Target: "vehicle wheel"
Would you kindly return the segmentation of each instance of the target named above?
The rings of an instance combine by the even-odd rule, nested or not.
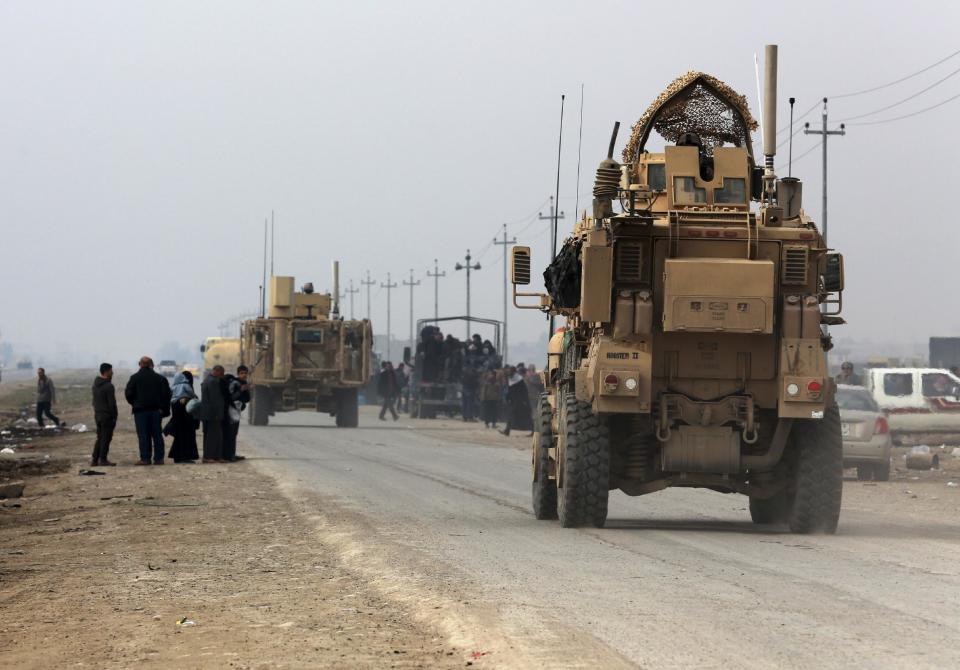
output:
[[[335,389],[336,399],[336,425],[339,427],[350,428],[354,428],[358,426],[358,397],[356,389]]]
[[[562,527],[576,527],[588,525],[601,527],[605,524],[608,506],[610,471],[610,454],[609,431],[605,422],[593,412],[590,404],[578,401],[575,397],[566,397],[561,426],[564,431],[562,463],[562,487],[558,489],[558,515]]]
[[[809,534],[819,532],[830,534],[836,533],[841,506],[843,471],[843,452],[839,410],[835,402],[826,407],[823,419],[795,421],[791,437],[792,445],[797,452],[793,497],[788,519],[790,530],[795,533]]]
[[[871,465],[861,465],[857,467],[857,479],[860,481],[870,481],[874,478],[875,466]]]
[[[755,497],[750,497],[749,502],[749,507],[752,521],[756,524],[777,524],[786,521],[789,513],[789,501],[785,492],[781,491],[772,497],[763,499]]]
[[[552,444],[552,429],[551,425],[552,409],[548,400],[548,394],[540,394],[539,400],[536,431],[533,438],[532,457],[533,464],[532,505],[535,518],[539,520],[557,519],[557,488],[555,479],[550,479],[550,464],[549,449]]]
[[[268,389],[258,388],[255,386],[251,391],[251,401],[248,413],[248,421],[250,425],[259,426],[268,426],[271,400]]]
[[[885,462],[875,465],[873,469],[873,476],[876,481],[889,481],[890,477],[891,467],[889,458],[887,458]]]

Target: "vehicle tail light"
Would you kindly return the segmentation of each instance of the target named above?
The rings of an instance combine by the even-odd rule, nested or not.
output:
[[[619,385],[620,381],[618,376],[614,374],[607,374],[604,379],[604,383],[608,390],[615,390]]]
[[[878,417],[876,420],[874,432],[876,434],[885,434],[889,433],[889,425],[885,417]]]
[[[822,384],[818,381],[812,381],[808,383],[807,389],[809,393],[820,393],[822,389]]]

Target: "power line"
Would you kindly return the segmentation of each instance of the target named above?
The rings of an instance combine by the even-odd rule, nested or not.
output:
[[[960,68],[958,68],[936,82],[912,95],[897,102],[869,112],[839,120],[842,122],[858,119],[880,113],[914,99],[920,95],[934,88],[959,73],[960,73]]]
[[[903,82],[926,72],[960,54],[960,49],[941,59],[915,72],[890,82],[867,89],[835,95],[827,96],[832,99],[838,99],[858,96],[878,91]],[[795,123],[801,121],[816,109],[821,103],[817,102],[795,119]],[[779,135],[789,130],[789,124],[779,129],[776,133]]]
[[[908,80],[925,72],[960,54],[960,50],[957,50],[940,60],[913,73],[896,80],[869,89],[837,95],[828,96],[834,99],[858,96],[884,89]]]
[[[848,125],[874,125],[888,123],[910,118],[924,113],[944,105],[960,97],[960,92],[942,101],[930,106],[914,112],[897,117],[872,121],[856,121]]]

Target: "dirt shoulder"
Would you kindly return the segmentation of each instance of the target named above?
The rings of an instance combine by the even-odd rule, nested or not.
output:
[[[79,475],[87,466],[93,435],[68,433],[36,439],[29,449],[70,461],[66,472],[26,478],[25,496],[0,510],[0,667],[43,668],[76,665],[107,668],[138,667],[461,667],[470,662],[469,651],[450,646],[445,635],[415,619],[406,608],[380,595],[364,578],[346,569],[318,531],[253,464],[135,466],[136,444],[129,417],[122,416],[110,455],[120,466],[96,469],[105,475]],[[64,407],[67,422],[83,416],[83,407]],[[185,617],[195,625],[177,624]]]

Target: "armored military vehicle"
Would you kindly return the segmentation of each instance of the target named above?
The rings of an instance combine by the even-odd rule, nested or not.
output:
[[[268,310],[265,317],[247,321],[243,324],[241,358],[250,370],[252,386],[248,421],[254,425],[267,425],[270,416],[278,412],[301,410],[327,412],[336,417],[338,427],[356,427],[358,423],[358,391],[370,377],[372,330],[368,320],[345,320],[340,317],[337,301],[329,294],[315,293],[312,284],[306,283],[299,292],[294,290],[294,278],[287,276],[270,277]],[[335,269],[334,297],[338,292]]]
[[[745,98],[711,75],[692,71],[672,82],[636,123],[619,163],[612,159],[617,127],[596,177],[592,215],[584,214],[544,274],[547,294],[518,292],[517,286],[530,283],[530,249],[513,248],[514,304],[566,318],[566,325],[552,335],[532,454],[534,512],[538,519],[558,518],[564,527],[605,525],[609,489],[639,496],[670,487],[699,487],[749,496],[751,516],[756,523],[787,523],[793,532],[835,532],[839,517],[842,481],[842,431],[826,356],[832,342],[826,326],[840,324],[843,258],[827,249],[823,236],[801,207],[801,183],[796,179],[776,177],[776,46],[767,47],[762,166],[755,161],[750,134],[756,127]],[[647,149],[654,130],[666,144],[662,151]]]
[[[216,364],[222,366],[231,374],[240,363],[240,339],[227,337],[207,337],[199,349],[203,356],[203,366],[205,374],[209,373]]]

